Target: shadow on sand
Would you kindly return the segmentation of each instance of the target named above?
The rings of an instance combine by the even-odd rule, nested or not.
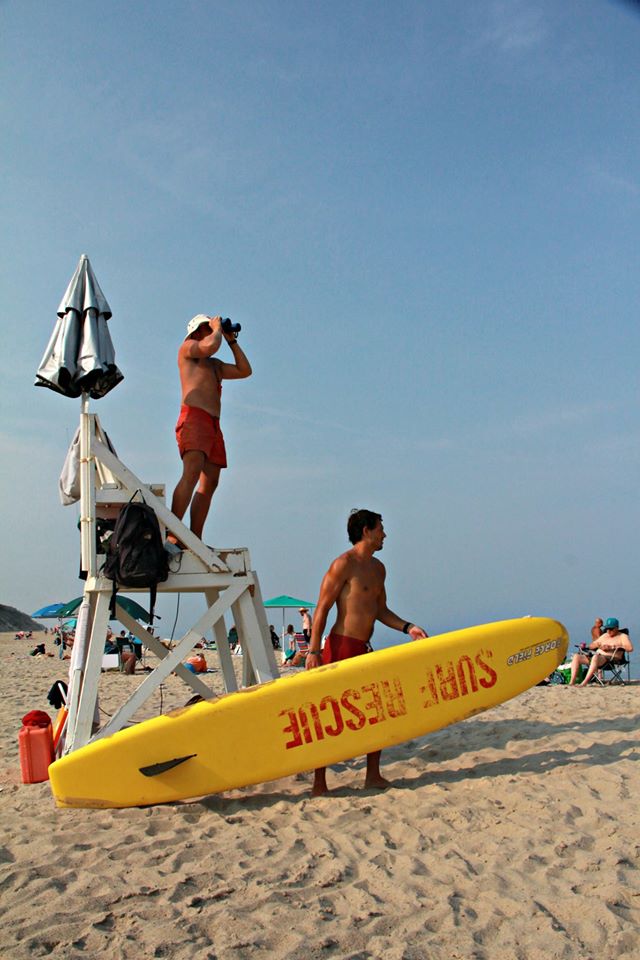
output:
[[[627,760],[640,760],[640,741],[632,739],[617,740],[614,750],[611,744],[599,742],[606,732],[635,733],[640,722],[640,715],[596,719],[587,723],[516,720],[471,720],[474,724],[474,743],[470,743],[464,732],[470,728],[457,724],[430,735],[428,741],[411,741],[386,750],[387,764],[412,760],[414,765],[424,763],[424,772],[391,780],[391,789],[414,789],[428,785],[452,784],[472,779],[505,777],[513,777],[526,773],[540,775],[563,766],[605,766],[618,762],[624,753]],[[451,770],[437,769],[437,765],[486,748],[505,749],[512,742],[548,740],[565,733],[574,733],[581,739],[572,750],[547,747],[516,757],[502,757]],[[294,806],[311,799],[308,794],[279,792],[250,794],[245,797],[226,798],[223,794],[211,795],[198,802],[207,809],[226,817],[264,809],[283,802]],[[378,791],[356,785],[331,790],[328,797],[375,797]],[[365,758],[356,759],[332,765],[330,769],[337,773],[352,771],[355,778],[364,779]],[[479,723],[483,728],[484,737],[480,737]],[[591,743],[583,742],[591,736]],[[300,780],[308,778],[297,774]]]

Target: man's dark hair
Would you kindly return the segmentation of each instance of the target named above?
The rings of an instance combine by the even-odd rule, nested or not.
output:
[[[362,539],[365,527],[369,529],[374,529],[379,521],[382,521],[382,516],[375,512],[365,509],[353,509],[350,514],[348,519],[347,526],[348,539],[354,545]]]

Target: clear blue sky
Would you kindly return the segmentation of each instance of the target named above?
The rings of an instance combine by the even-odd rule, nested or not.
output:
[[[225,386],[223,420],[230,460],[206,530],[208,543],[249,546],[266,597],[283,592],[314,599],[328,562],[345,548],[348,509],[365,505],[382,513],[389,536],[383,552],[391,608],[434,632],[529,613],[559,617],[580,640],[596,615],[617,615],[639,638],[638,551],[640,216],[640,18],[637,5],[609,0],[321,2],[67,0],[61,4],[9,0],[0,7],[2,114],[2,601],[26,610],[79,594],[77,510],[58,505],[57,480],[80,405],[32,384],[55,320],[55,310],[82,252],[88,254],[114,315],[109,324],[124,382],[106,398],[93,404],[124,462],[145,479],[174,486],[180,472],[173,431],[179,403],[176,352],[188,319],[197,312],[226,314],[243,323],[242,343],[256,370],[251,380]],[[164,633],[171,628],[175,599],[161,600]]]

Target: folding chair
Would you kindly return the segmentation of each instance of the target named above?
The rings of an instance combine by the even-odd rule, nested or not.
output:
[[[309,642],[302,633],[295,633],[296,651],[293,657],[289,662],[291,666],[304,666],[309,647]]]
[[[592,682],[596,682],[602,686],[622,684],[630,682],[630,662],[626,651],[623,651],[624,654],[622,659],[614,660],[617,651],[614,651],[606,662],[601,665],[592,678]],[[605,678],[606,673],[610,673],[611,677],[607,681]],[[626,667],[626,679],[623,675]]]
[[[142,643],[139,641],[127,638],[122,638],[118,637],[115,641],[118,649],[118,666],[121,673],[124,669],[124,664],[123,653],[134,653],[137,662],[142,660],[143,650]]]

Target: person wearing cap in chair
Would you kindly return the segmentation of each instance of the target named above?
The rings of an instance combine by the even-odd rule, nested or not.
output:
[[[600,637],[593,639],[589,647],[592,652],[590,659],[586,654],[580,653],[574,655],[572,660],[570,685],[574,685],[576,680],[580,665],[588,665],[588,671],[580,686],[586,686],[591,680],[595,673],[610,661],[617,662],[624,662],[625,654],[634,650],[628,635],[619,630],[619,621],[615,618],[608,618],[604,624],[605,633]]]
[[[222,318],[199,314],[188,322],[186,336],[178,352],[178,363],[181,386],[181,409],[175,432],[182,463],[182,475],[173,494],[171,510],[181,520],[190,504],[190,529],[201,539],[213,495],[218,485],[221,470],[227,466],[226,450],[220,423],[222,380],[249,378],[252,372],[249,361],[237,342],[237,332],[228,325],[224,329]],[[233,363],[224,362],[213,356],[219,349],[223,339],[227,341],[233,355]],[[168,543],[177,549],[175,538],[169,534]]]

